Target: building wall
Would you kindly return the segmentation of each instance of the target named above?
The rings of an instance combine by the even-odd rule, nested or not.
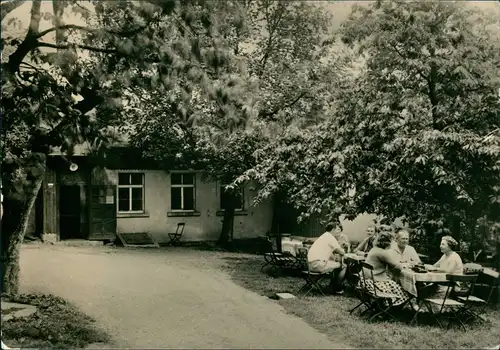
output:
[[[160,170],[122,170],[108,171],[110,180],[116,185],[119,172],[139,172],[144,173],[144,189],[145,193],[144,200],[145,214],[126,214],[118,213],[117,218],[117,232],[129,233],[149,232],[159,243],[169,242],[168,233],[175,232],[178,222],[185,222],[186,224],[182,239],[184,241],[217,240],[221,232],[223,215],[220,209],[220,193],[219,186],[214,182],[202,182],[200,173],[196,175],[195,213],[186,214],[172,213],[170,209],[171,202],[170,183],[170,175]],[[235,215],[234,230],[234,239],[258,237],[265,234],[270,230],[272,221],[272,202],[266,202],[254,207],[251,204],[255,191],[251,186],[247,186],[244,191],[244,211]]]

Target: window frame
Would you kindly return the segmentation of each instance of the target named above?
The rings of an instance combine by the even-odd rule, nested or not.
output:
[[[145,203],[145,173],[140,171],[118,171],[117,188],[117,213],[122,214],[142,214],[146,212]],[[123,174],[129,175],[129,180],[131,175],[137,174],[141,175],[142,183],[141,185],[119,185],[119,176]],[[142,191],[142,199],[141,197],[142,205],[142,210],[131,210],[132,206],[132,189],[141,187]],[[129,210],[124,211],[119,209],[120,199],[119,194],[121,189],[125,188],[129,190]]]
[[[245,203],[244,190],[244,186],[242,186],[240,187],[241,197],[241,203],[239,208],[235,208],[234,211],[237,212],[244,212],[245,210]],[[224,212],[225,210],[222,206],[222,201],[223,197],[222,197],[224,189],[222,188],[230,184],[225,184],[219,183],[218,187],[220,192],[219,197],[219,211]]]
[[[172,171],[170,175],[170,211],[173,213],[192,213],[196,212],[196,172],[192,171]],[[184,206],[184,188],[193,188],[193,209],[182,209]],[[181,209],[176,209],[172,208],[172,188],[181,188]],[[181,182],[183,182],[183,175],[193,175],[193,184],[172,184],[172,174],[181,175]]]

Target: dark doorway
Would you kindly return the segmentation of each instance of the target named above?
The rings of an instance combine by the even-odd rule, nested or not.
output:
[[[274,197],[274,207],[272,227],[272,233],[294,233],[297,226],[297,220],[298,214],[296,209],[291,204],[287,203],[283,194],[279,193]]]
[[[59,208],[60,240],[69,239],[84,238],[81,231],[80,218],[81,211],[80,192],[80,186],[60,186],[59,197]]]

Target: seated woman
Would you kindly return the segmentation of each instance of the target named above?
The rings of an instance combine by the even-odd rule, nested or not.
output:
[[[399,284],[392,280],[389,274],[389,269],[394,270],[399,272],[402,268],[401,264],[390,249],[392,238],[391,233],[384,232],[379,234],[374,243],[374,246],[367,255],[366,262],[373,266],[373,282],[371,279],[371,274],[367,269],[363,269],[367,290],[374,290],[376,287],[378,292],[389,293],[397,296],[390,300],[394,306],[400,305],[408,299],[409,295]]]
[[[438,268],[437,272],[442,272],[454,275],[462,275],[464,270],[463,263],[460,256],[456,251],[458,248],[458,243],[452,236],[445,236],[441,238],[440,249],[443,254],[441,258],[432,266]],[[446,286],[433,283],[429,283],[418,293],[423,297],[427,298],[431,297],[434,298],[444,298],[447,288]],[[454,288],[454,292],[459,292],[461,287],[457,284]]]
[[[361,252],[363,252],[368,253],[373,247],[373,243],[377,235],[377,231],[375,226],[371,225],[370,227],[369,225],[366,231],[368,237],[366,238],[355,248],[354,253]]]
[[[441,258],[433,266],[439,269],[437,270],[449,274],[459,275],[463,274],[463,263],[459,254],[455,252],[458,248],[458,243],[453,237],[449,236],[445,236],[441,238],[440,249],[443,254]]]

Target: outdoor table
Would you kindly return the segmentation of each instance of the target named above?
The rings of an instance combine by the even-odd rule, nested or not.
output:
[[[499,272],[496,271],[490,268],[484,268],[483,271],[483,273],[490,276],[494,278],[499,278],[500,276]]]
[[[418,297],[416,284],[424,282],[427,283],[447,283],[446,273],[438,272],[417,273],[409,268],[403,268],[399,276],[399,281],[404,290],[416,297]]]
[[[285,253],[289,253],[294,256],[297,256],[298,249],[301,247],[303,247],[303,242],[298,240],[291,240],[287,241],[282,241],[282,252]]]
[[[346,253],[343,260],[347,266],[346,276],[345,283],[346,281],[346,286],[349,290],[354,291],[356,287],[359,277],[355,275],[361,271],[361,262],[365,261],[366,257],[364,255],[362,256],[355,253]]]

